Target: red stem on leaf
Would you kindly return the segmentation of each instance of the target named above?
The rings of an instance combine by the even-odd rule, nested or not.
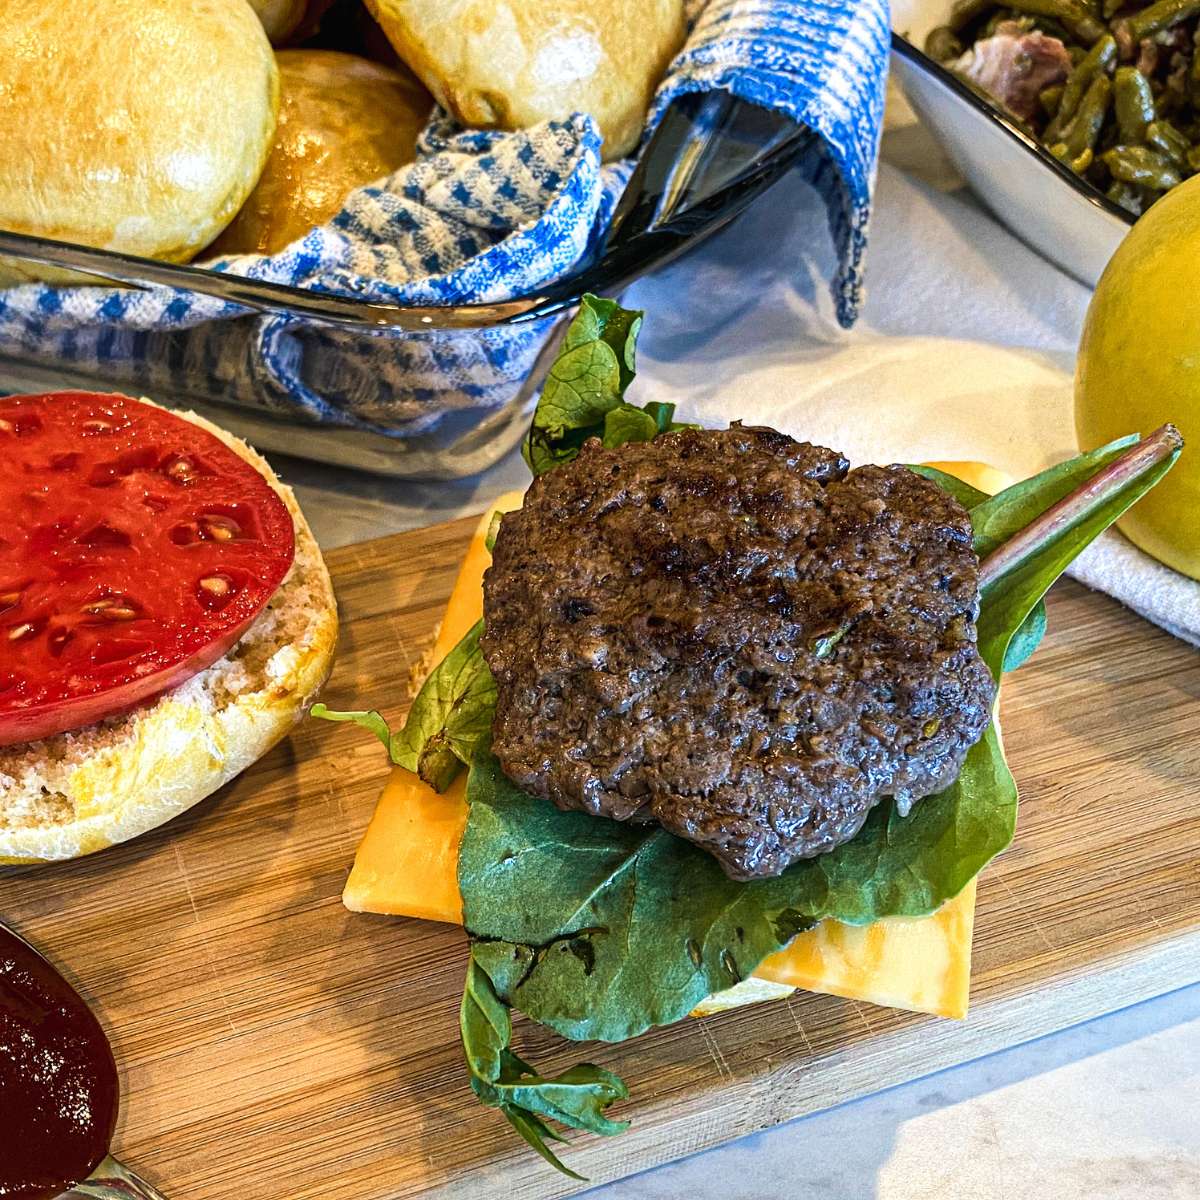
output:
[[[1166,460],[1183,446],[1183,438],[1173,425],[1166,424],[1119,456],[994,550],[982,562],[980,568],[980,586],[981,590],[1015,568],[1057,534],[1075,523],[1092,509],[1111,498],[1148,470]]]

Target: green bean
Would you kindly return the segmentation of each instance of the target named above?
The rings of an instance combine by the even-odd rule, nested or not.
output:
[[[1078,160],[1085,150],[1093,152],[1111,102],[1112,84],[1106,75],[1100,73],[1092,81],[1074,117],[1062,135],[1071,161]]]
[[[953,32],[958,33],[996,5],[994,0],[955,0],[947,24]]]
[[[1061,141],[1048,147],[1049,152],[1061,161],[1074,172],[1081,175],[1091,166],[1094,160],[1094,151],[1090,148],[1086,148],[1077,157],[1072,157],[1066,144]]]
[[[1157,119],[1164,119],[1176,112],[1179,106],[1179,99],[1174,93],[1160,85],[1156,93],[1155,104]]]
[[[1132,43],[1136,44],[1200,13],[1200,0],[1156,0],[1158,1],[1122,22]]]
[[[1102,22],[1092,14],[1081,0],[1009,0],[1010,5],[1017,11],[1058,20],[1084,42],[1091,45],[1106,35],[1106,30]],[[1200,5],[1200,0],[1194,1]]]
[[[1046,129],[1044,139],[1048,144],[1061,140],[1066,125],[1073,118],[1094,78],[1106,72],[1116,59],[1116,44],[1112,36],[1105,36],[1098,41],[1068,77],[1057,113]]]
[[[1047,117],[1053,118],[1057,113],[1063,96],[1064,88],[1063,84],[1054,84],[1042,89],[1038,97],[1040,106]]]
[[[1109,36],[1107,28],[1100,19],[1090,14],[1086,14],[1081,18],[1068,26],[1074,34],[1089,46],[1093,45],[1102,38]]]
[[[1147,126],[1156,119],[1155,104],[1149,80],[1134,67],[1119,67],[1115,74],[1114,85],[1114,104],[1121,142],[1125,144],[1138,144],[1145,140]]]
[[[945,63],[999,31],[1055,38],[1070,59],[1065,77],[1039,88],[1028,125],[1048,152],[1131,214],[1140,215],[1165,191],[1200,172],[1200,0],[953,0],[948,23],[930,32],[925,51]],[[1027,54],[1018,54],[1011,63],[1017,75],[1023,78],[1038,60],[1031,44]]]
[[[1072,39],[1066,28],[1057,20],[1046,17],[1033,17],[1028,19],[1032,30],[1040,31],[1047,36],[1056,38],[1066,46]]]
[[[952,29],[947,26],[939,26],[932,30],[925,41],[925,53],[937,62],[946,62],[958,58],[964,50],[963,44]]]
[[[1159,151],[1179,167],[1183,165],[1191,148],[1191,143],[1187,137],[1168,121],[1160,120],[1151,123],[1146,130],[1145,142],[1151,147]]]
[[[1172,163],[1159,153],[1144,146],[1115,146],[1100,157],[1115,180],[1158,191],[1165,191],[1179,184],[1182,179]]]
[[[1135,216],[1140,216],[1143,210],[1142,198],[1140,192],[1133,186],[1120,181],[1116,181],[1105,191],[1108,198]]]

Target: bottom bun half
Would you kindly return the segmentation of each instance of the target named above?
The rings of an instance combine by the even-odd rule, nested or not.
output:
[[[0,862],[12,864],[71,859],[134,838],[181,814],[228,782],[272,748],[306,712],[330,672],[338,630],[336,603],[329,575],[315,540],[292,493],[250,446],[194,414],[180,414],[214,434],[259,470],[287,505],[295,525],[296,557],[287,577],[253,625],[224,658],[135,712],[39,741],[0,748]]]

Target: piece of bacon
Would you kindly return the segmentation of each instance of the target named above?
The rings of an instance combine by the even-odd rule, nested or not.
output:
[[[1072,65],[1070,57],[1061,40],[1036,30],[1025,30],[1017,22],[1002,22],[991,37],[979,41],[952,64],[951,68],[970,81],[1015,115],[1025,120],[1033,119],[1038,110],[1038,95],[1044,88],[1065,81]]]

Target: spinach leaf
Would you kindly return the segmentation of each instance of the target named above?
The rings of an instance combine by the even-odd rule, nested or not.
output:
[[[501,522],[504,514],[501,511],[497,510],[492,513],[487,531],[485,535],[485,545],[490,555],[494,550],[496,540],[498,536]]]
[[[981,655],[995,673],[1010,661],[1025,632],[1025,623],[1049,588],[1078,554],[1169,472],[1181,452],[1182,442],[1176,430],[1168,426],[1146,438],[1129,437],[1079,456],[1009,488],[972,510],[983,583],[978,635]]]
[[[969,511],[979,504],[989,499],[988,493],[976,488],[955,476],[924,464],[908,464],[908,469],[937,484],[961,503]]]
[[[1048,622],[1044,599],[1039,599],[1035,605],[1010,639],[1004,653],[1002,668],[1003,674],[1011,673],[1028,661],[1040,644],[1047,630]]]
[[[1003,672],[1008,673],[1017,669],[1033,654],[1045,634],[1047,623],[1044,601],[1040,599],[1011,639],[1003,661]],[[992,498],[986,493],[950,474],[925,465],[911,465],[909,469],[936,483],[956,498],[971,513],[973,529],[979,530],[974,510]],[[977,552],[980,544],[977,535],[976,542]]]
[[[643,409],[623,403],[619,407],[612,409],[605,415],[602,441],[606,448],[613,448],[631,442],[647,442],[653,440],[660,431],[657,423],[653,417]]]
[[[478,647],[483,625],[480,620],[429,675],[414,700],[403,729],[393,734],[384,718],[377,711],[335,712],[320,704],[313,706],[312,716],[333,721],[352,721],[374,734],[387,748],[392,762],[415,773],[439,793],[449,786],[463,764],[470,764],[480,749],[490,744],[490,729],[495,705],[496,685]]]
[[[458,860],[465,920],[479,965],[490,974],[502,999],[569,1038],[619,1041],[683,1017],[708,995],[732,987],[799,932],[826,917],[861,925],[887,915],[923,915],[953,896],[1012,838],[1018,797],[993,730],[987,731],[952,788],[915,806],[908,817],[901,817],[890,800],[876,806],[858,837],[832,853],[796,864],[778,878],[739,883],[728,879],[712,855],[656,827],[623,824],[577,812],[560,812],[547,802],[528,796],[504,776],[494,757],[481,755],[473,764],[467,785],[470,813]]]
[[[569,1127],[607,1135],[622,1133],[629,1125],[606,1118],[605,1111],[613,1102],[629,1097],[626,1086],[616,1075],[590,1064],[580,1064],[551,1079],[541,1076],[511,1050],[511,1020],[508,1007],[498,999],[489,975],[478,966],[473,950],[469,963],[460,1014],[460,1031],[472,1089],[482,1102],[498,1109],[533,1148],[560,1171],[580,1181],[582,1177],[565,1167],[546,1143],[565,1139],[546,1123],[547,1118]]]
[[[587,294],[582,299],[579,311],[568,328],[562,347],[547,376],[522,453],[535,477],[574,458],[586,440],[598,436],[609,449],[634,441],[650,441],[661,432],[688,427],[673,421],[674,405],[652,401],[642,408],[626,403],[623,397],[636,372],[636,345],[643,313],[622,308],[614,301]]]
[[[624,392],[636,375],[636,344],[643,313],[623,309],[613,301],[587,294],[582,299],[578,313],[569,326],[562,347],[547,376],[524,448],[525,458],[535,476],[574,457],[585,440],[602,432],[606,414],[622,404]]]
[[[975,548],[982,560],[1003,542],[1028,525],[1078,486],[1139,441],[1138,435],[1130,435],[1099,449],[1084,453],[1055,465],[971,506]]]
[[[376,710],[332,711],[323,702],[316,702],[310,710],[310,716],[336,723],[353,722],[378,738],[391,755],[393,736],[386,718]]]

